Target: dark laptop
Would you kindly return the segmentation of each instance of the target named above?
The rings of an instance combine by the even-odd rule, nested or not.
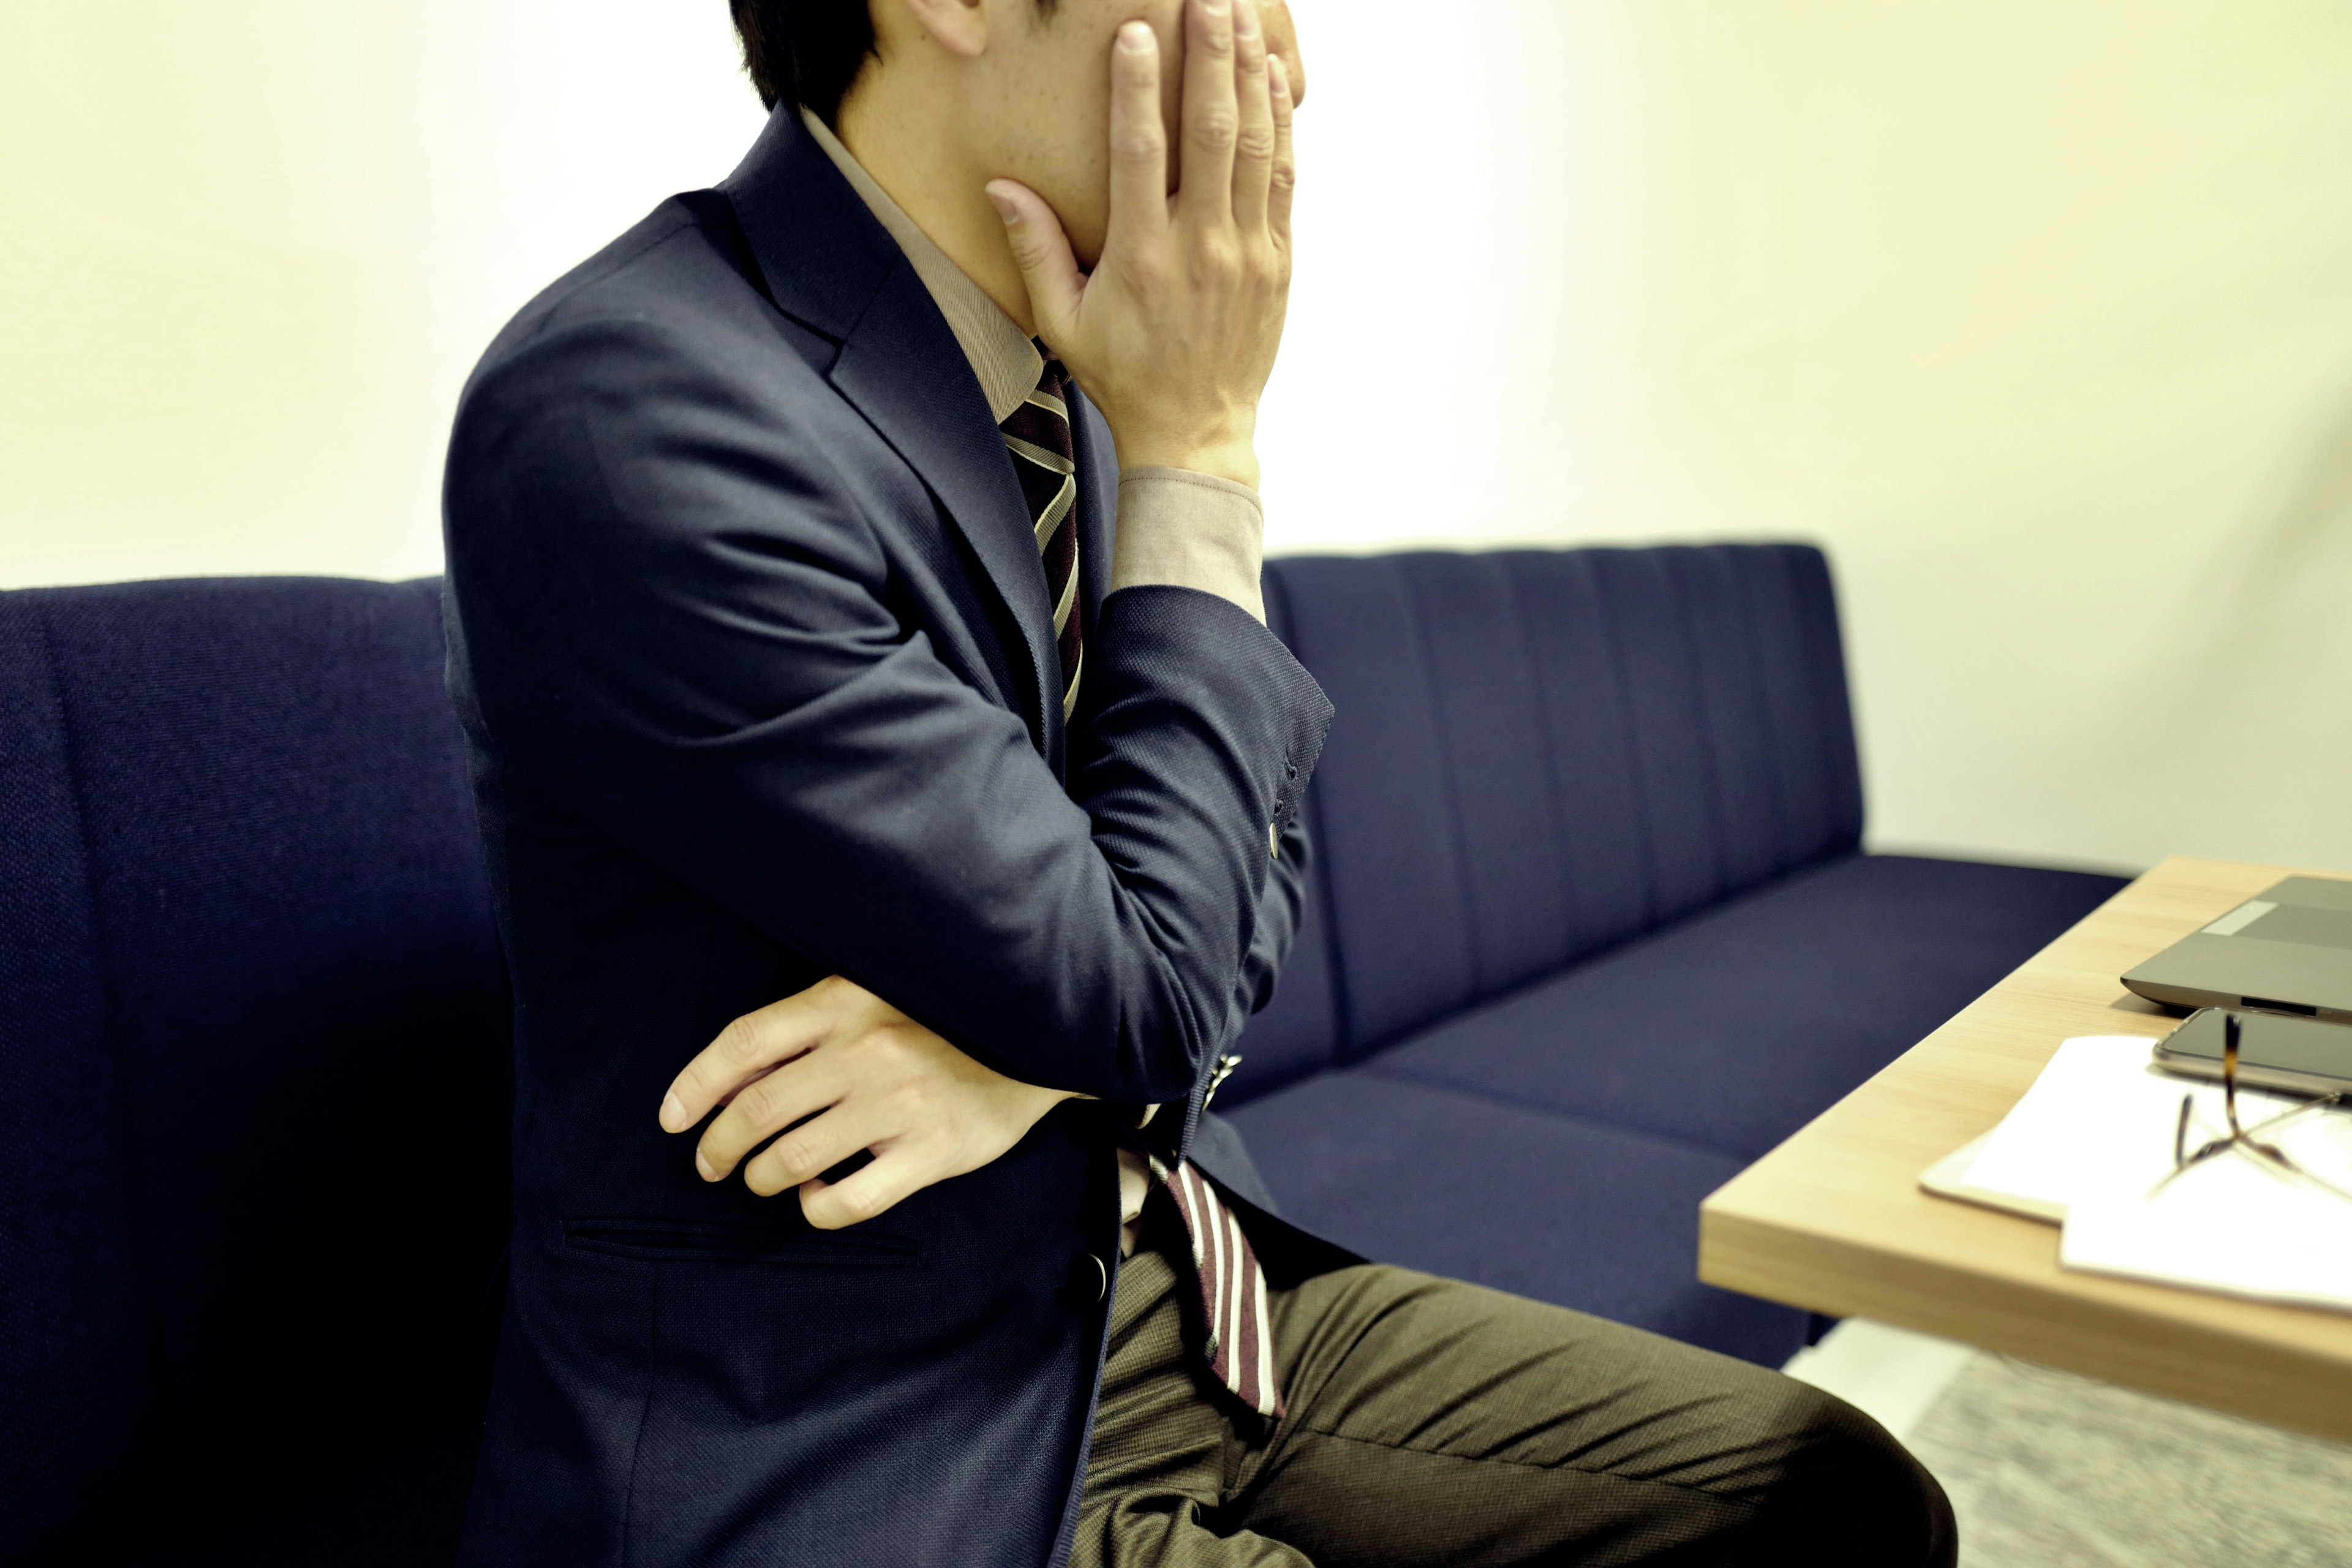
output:
[[[2122,976],[2126,988],[2152,1001],[2176,1007],[2223,1006],[2269,1010],[2352,1023],[2352,880],[2294,876],[2284,879]]]

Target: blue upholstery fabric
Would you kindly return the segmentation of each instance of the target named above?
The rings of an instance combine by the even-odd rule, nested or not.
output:
[[[1697,1204],[1707,1193],[1936,1026],[2123,885],[2111,877],[1922,858],[1851,856],[1792,876],[1425,1032],[1360,1065],[1296,1083],[1230,1110],[1286,1216],[1364,1254],[1567,1305],[1771,1365],[1807,1342],[1808,1315],[1704,1287],[1695,1278]]]
[[[462,1509],[478,1412],[481,1340],[505,1219],[508,1007],[457,729],[443,695],[437,584],[184,582],[0,594],[0,1563],[140,1558],[153,1564],[446,1562]],[[1916,1039],[2121,885],[2110,878],[1856,853],[1862,809],[1827,569],[1812,550],[1750,546],[1279,561],[1267,570],[1269,620],[1339,702],[1340,715],[1301,814],[1314,842],[1304,923],[1275,1001],[1240,1042],[1248,1062],[1220,1096],[1289,1217],[1370,1255],[1547,1299],[1770,1364],[1804,1342],[1806,1315],[1695,1282],[1696,1204],[1747,1162]]]
[[[1892,856],[1853,856],[1794,875],[1418,1036],[1375,1058],[1365,1069],[1401,1081],[1438,1085],[1684,1141],[1746,1162],[1760,1155],[1967,1005],[2021,961],[2096,907],[2122,885],[2117,879],[2071,872]]]
[[[1794,544],[1287,559],[1268,563],[1280,629],[1340,712],[1312,788],[1337,1032],[1329,1047],[1340,1061],[1360,1058],[1410,1032],[1780,874],[1854,847],[1861,830],[1860,787],[1831,585],[1820,552]],[[1307,1059],[1287,1016],[1276,1015],[1280,1061]],[[1237,1098],[1268,1086],[1235,1079]]]
[[[140,1284],[130,1169],[117,1131],[121,1115],[84,850],[83,828],[43,617],[28,595],[0,595],[0,1563],[96,1498],[103,1478],[118,1465],[144,1407],[151,1362]]]
[[[204,1512],[478,1417],[483,1302],[504,1236],[508,1005],[456,724],[443,692],[436,584],[283,581],[159,583],[0,595],[0,687],[9,711],[1,886],[38,910],[8,909],[0,972],[0,1102],[5,1109],[7,1314],[0,1385],[31,1392],[25,1419],[0,1420],[0,1556],[68,1535],[85,1558],[155,1516],[180,1529]]]
[[[1267,566],[1269,620],[1331,696],[1339,713],[1304,808],[1318,852],[1297,944],[1272,1005],[1249,1026],[1221,1106],[1244,1131],[1285,1214],[1361,1252],[1530,1294],[1769,1363],[1806,1339],[1805,1315],[1703,1288],[1695,1281],[1696,1206],[1704,1194],[1924,1036],[2122,885],[2110,877],[1857,853],[1863,810],[1833,597],[1824,558],[1801,545],[1746,545],[1277,560]]]
[[[1491,1099],[1344,1068],[1288,1086],[1232,1112],[1288,1218],[1367,1256],[1554,1302],[1770,1365],[1783,1362],[1804,1343],[1810,1314],[1697,1284],[1694,1272],[1698,1203],[1743,1165],[1734,1158],[1588,1121],[1517,1109]]]

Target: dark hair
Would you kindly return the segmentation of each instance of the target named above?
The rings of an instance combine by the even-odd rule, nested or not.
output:
[[[787,99],[805,107],[829,124],[835,121],[842,98],[867,56],[875,54],[875,38],[868,0],[730,0],[734,25],[741,44],[745,69],[767,109]]]
[[[868,56],[877,57],[869,0],[730,0],[733,22],[741,44],[745,69],[765,106],[771,110],[787,99],[808,109],[829,125],[835,123],[841,100]],[[1039,14],[1051,17],[1058,0],[1037,0]]]

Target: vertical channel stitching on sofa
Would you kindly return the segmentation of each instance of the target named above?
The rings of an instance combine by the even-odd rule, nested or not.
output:
[[[1645,783],[1654,801],[1675,808],[1674,816],[1658,816],[1663,921],[1678,920],[1711,900],[1718,863],[1709,834],[1712,785],[1703,754],[1704,738],[1694,733],[1699,721],[1691,702],[1691,648],[1670,545],[1629,555],[1634,578],[1648,577],[1658,593],[1650,607],[1655,616],[1644,652],[1650,663],[1647,710],[1636,710],[1637,730],[1655,738],[1642,744]],[[1702,867],[1706,886],[1702,891],[1683,884],[1691,867]],[[1687,742],[1689,749],[1678,756],[1656,748],[1679,739]],[[1696,836],[1696,842],[1675,842],[1672,836],[1676,829]],[[1675,778],[1668,771],[1679,766],[1693,770],[1694,776]]]
[[[1832,847],[1858,848],[1864,826],[1864,809],[1854,715],[1846,668],[1835,586],[1825,554],[1809,548],[1797,559],[1795,574],[1809,609],[1802,622],[1822,697],[1825,741],[1833,813]]]
[[[1654,924],[1676,919],[1712,900],[1721,858],[1714,854],[1712,813],[1705,738],[1696,733],[1691,647],[1672,561],[1677,546],[1610,552],[1612,584],[1601,599],[1624,647],[1632,732],[1649,816],[1658,898],[1652,912]],[[1696,841],[1676,837],[1678,830]]]
[[[1544,734],[1543,700],[1533,632],[1521,610],[1517,587],[1526,570],[1525,552],[1470,554],[1468,570],[1475,584],[1474,625],[1484,627],[1501,681],[1491,711],[1481,718],[1487,733],[1487,755],[1511,758],[1483,799],[1506,810],[1512,835],[1498,849],[1488,835],[1479,837],[1480,852],[1500,867],[1496,944],[1504,961],[1490,994],[1516,988],[1554,973],[1569,961],[1575,945],[1575,909],[1568,874],[1568,847],[1560,831],[1554,753]]]
[[[1338,939],[1331,881],[1332,858],[1322,807],[1323,786],[1319,773],[1311,778],[1299,807],[1309,846],[1307,885],[1299,920],[1304,929],[1311,905],[1323,953],[1330,1006],[1328,1067],[1340,1066],[1353,1058],[1350,1002],[1344,952]],[[1311,651],[1303,646],[1286,577],[1280,570],[1268,569],[1261,576],[1271,623],[1301,664],[1312,672],[1315,661]],[[1335,712],[1334,724],[1344,721],[1344,715]]]
[[[1432,696],[1431,721],[1438,761],[1437,776],[1466,937],[1465,971],[1460,978],[1456,1006],[1481,1001],[1495,987],[1498,967],[1493,949],[1493,930],[1502,911],[1489,908],[1478,876],[1470,823],[1475,782],[1464,778],[1465,756],[1475,753],[1465,728],[1487,719],[1484,669],[1475,675],[1457,666],[1450,668],[1438,641],[1451,618],[1442,599],[1443,574],[1472,569],[1468,555],[1423,553],[1397,558],[1426,688]],[[1473,661],[1483,665],[1487,649],[1481,648]],[[1465,719],[1465,707],[1478,711]]]
[[[1790,784],[1787,761],[1795,743],[1774,704],[1770,640],[1767,627],[1764,598],[1781,575],[1780,563],[1787,547],[1767,544],[1745,551],[1735,584],[1735,612],[1740,618],[1742,638],[1751,676],[1750,698],[1755,707],[1754,723],[1762,749],[1759,762],[1770,804],[1771,838],[1766,861],[1767,877],[1780,877],[1803,861],[1800,847],[1806,835],[1801,820],[1801,806]]]
[[[1758,886],[1787,868],[1788,822],[1768,695],[1763,645],[1756,627],[1752,586],[1773,569],[1772,545],[1739,544],[1723,546],[1711,552],[1710,567],[1719,582],[1723,626],[1716,646],[1729,656],[1722,684],[1734,711],[1712,715],[1710,732],[1743,738],[1749,744],[1726,779],[1735,794],[1726,804],[1742,824],[1757,827],[1759,841],[1748,850],[1740,888]]]
[[[1741,665],[1740,650],[1733,646],[1733,563],[1740,545],[1679,548],[1667,557],[1690,654],[1690,697],[1706,775],[1703,795],[1714,829],[1715,871],[1712,892],[1718,899],[1748,886],[1747,805],[1739,730],[1744,720],[1735,686]]]
[[[123,1164],[121,1178],[140,1300],[144,1372],[140,1415],[149,1428],[163,1426],[162,1405],[168,1388],[163,1307],[152,1265],[152,1219],[129,1164],[134,1133],[128,1081],[129,1065],[120,1026],[121,984],[114,942],[110,940],[92,878],[94,847],[90,841],[89,792],[75,717],[60,677],[49,608],[59,600],[55,593],[40,593],[31,598],[45,681],[56,713],[94,949],[101,1027],[111,1063],[116,1150]],[[134,1454],[149,1432],[132,1433],[123,1450]]]
[[[1835,709],[1811,659],[1803,579],[1809,568],[1822,559],[1818,550],[1807,544],[1788,544],[1778,549],[1769,584],[1773,629],[1780,645],[1773,668],[1780,673],[1781,715],[1790,731],[1787,768],[1803,782],[1804,813],[1795,826],[1791,849],[1795,864],[1812,864],[1838,850],[1837,791],[1831,749],[1832,734],[1851,731],[1850,716]]]
[[[1731,783],[1721,755],[1721,738],[1706,702],[1706,640],[1696,626],[1703,595],[1696,581],[1717,547],[1674,546],[1664,552],[1670,586],[1670,602],[1684,655],[1685,674],[1684,698],[1692,710],[1696,743],[1696,752],[1705,775],[1699,795],[1707,826],[1711,874],[1706,902],[1711,903],[1724,896],[1734,883],[1726,803]]]
[[[1614,715],[1621,722],[1616,751],[1632,782],[1632,819],[1639,847],[1633,868],[1640,880],[1637,922],[1631,930],[1612,934],[1621,939],[1653,928],[1661,919],[1664,900],[1657,872],[1660,851],[1655,821],[1649,810],[1637,731],[1640,723],[1626,653],[1610,614],[1601,563],[1618,560],[1625,552],[1580,551],[1574,560],[1586,591],[1587,605],[1591,613],[1594,640],[1608,667],[1606,683],[1615,695]]]
[[[1753,571],[1744,574],[1741,598],[1759,673],[1759,697],[1780,813],[1780,835],[1775,852],[1775,871],[1785,873],[1817,860],[1827,837],[1821,817],[1821,792],[1811,780],[1816,762],[1812,729],[1790,705],[1792,690],[1797,703],[1804,701],[1803,667],[1799,647],[1789,634],[1797,616],[1790,564],[1801,545],[1779,544],[1759,547]]]
[[[1533,552],[1519,552],[1499,558],[1502,595],[1514,639],[1527,660],[1528,685],[1537,710],[1528,715],[1528,738],[1539,753],[1541,775],[1546,782],[1546,807],[1551,817],[1559,855],[1559,895],[1564,940],[1562,951],[1553,956],[1554,965],[1565,965],[1580,954],[1585,926],[1581,919],[1581,903],[1573,874],[1575,856],[1568,825],[1564,819],[1565,784],[1555,729],[1547,720],[1551,702],[1545,662],[1538,654],[1538,641],[1526,601],[1526,586],[1539,557]]]
[[[1449,743],[1448,717],[1451,707],[1430,639],[1428,612],[1420,589],[1433,559],[1425,554],[1386,556],[1382,565],[1397,577],[1400,599],[1411,623],[1406,632],[1421,678],[1421,690],[1427,700],[1430,728],[1438,748],[1436,775],[1457,905],[1465,914],[1465,972],[1454,978],[1454,994],[1437,1009],[1440,1015],[1467,1005],[1480,994],[1483,962],[1476,894],[1464,827],[1461,797],[1455,775],[1457,750]],[[1426,1021],[1425,1016],[1410,1019],[1407,1029]]]
[[[83,1363],[107,1350],[103,1313],[122,1304],[131,1328],[119,1375],[134,1372],[142,1322],[138,1258],[128,1235],[127,1204],[108,1204],[108,1184],[71,1168],[76,1159],[108,1163],[119,1142],[107,1131],[119,1119],[111,1042],[107,1038],[84,853],[88,835],[76,810],[38,590],[0,594],[0,1126],[10,1139],[0,1163],[0,1378],[6,1378],[10,1422],[0,1433],[0,1559],[49,1558],[86,1509],[92,1485],[118,1458],[141,1395],[138,1386],[100,1385]],[[63,1342],[45,1331],[61,1319],[81,1332]]]

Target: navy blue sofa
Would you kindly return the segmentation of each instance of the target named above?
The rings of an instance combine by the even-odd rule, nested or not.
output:
[[[456,727],[442,692],[437,584],[269,580],[150,584],[0,594],[0,1563],[432,1564],[449,1561],[470,1473],[505,1225],[508,1007]],[[1308,917],[1289,972],[1221,1095],[1289,1213],[1371,1254],[1526,1292],[1771,1363],[1803,1342],[1804,1315],[1694,1282],[1696,1205],[1707,1191],[1885,1062],[2115,889],[2109,877],[1859,853],[1862,805],[1831,583],[1819,552],[1794,546],[1281,560],[1268,569],[1269,612],[1340,711],[1307,806],[1318,846]]]
[[[1834,597],[1825,557],[1806,545],[1758,545],[1285,559],[1268,571],[1269,619],[1332,698],[1336,720],[1305,808],[1319,857],[1307,920],[1274,1003],[1244,1031],[1242,1065],[1220,1094],[1288,1215],[1368,1255],[1551,1300],[1776,1366],[1809,1338],[1810,1314],[1698,1285],[1694,1275],[1699,1200],[1944,1021],[2123,885],[2112,876],[1860,852],[1864,805]]]

